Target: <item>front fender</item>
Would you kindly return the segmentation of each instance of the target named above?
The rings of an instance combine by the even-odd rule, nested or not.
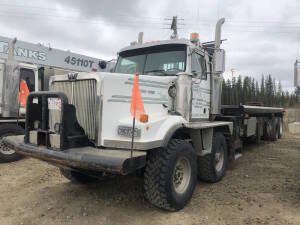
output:
[[[166,146],[172,136],[178,129],[182,128],[187,121],[182,117],[175,115],[164,115],[166,116],[158,115],[156,116],[152,115],[151,120],[147,123],[141,123],[136,120],[136,128],[139,128],[141,131],[141,137],[134,139],[134,149],[141,150],[147,150],[160,147]],[[118,139],[104,139],[104,147],[125,148],[131,148],[131,137],[126,137],[118,136]],[[120,125],[125,126],[132,126],[132,122],[130,122],[132,119],[127,118],[119,121]]]

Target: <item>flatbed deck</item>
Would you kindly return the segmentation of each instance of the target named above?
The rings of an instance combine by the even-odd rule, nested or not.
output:
[[[264,117],[265,116],[269,117],[270,116],[282,116],[284,112],[284,110],[283,108],[271,107],[257,106],[243,105],[222,105],[221,111],[224,116],[243,116],[246,114],[248,114],[250,116]]]

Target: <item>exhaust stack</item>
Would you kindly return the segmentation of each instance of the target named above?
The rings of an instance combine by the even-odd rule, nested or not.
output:
[[[220,49],[221,41],[221,30],[222,26],[225,22],[225,18],[220,18],[222,19],[219,19],[216,25],[215,34],[215,49]]]
[[[222,85],[222,81],[223,79],[222,74],[225,70],[225,52],[224,50],[220,48],[221,42],[221,28],[225,21],[225,18],[220,18],[222,19],[219,19],[216,25],[215,36],[215,43],[213,57],[213,67],[212,80],[212,84],[211,107],[211,111],[212,119],[215,115],[219,115],[221,112],[221,105]]]
[[[138,44],[143,44],[143,32],[139,32],[138,37]]]

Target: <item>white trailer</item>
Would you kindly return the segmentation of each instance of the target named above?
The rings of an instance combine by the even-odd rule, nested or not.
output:
[[[72,181],[83,183],[90,182],[111,173],[122,175],[140,171],[143,175],[146,198],[157,207],[172,211],[182,209],[191,198],[198,179],[213,182],[220,181],[224,176],[229,160],[241,155],[242,140],[249,138],[259,140],[263,138],[275,140],[280,137],[280,123],[283,112],[281,108],[246,106],[221,106],[222,74],[224,70],[225,51],[221,49],[221,29],[224,19],[220,19],[216,26],[216,37],[214,42],[201,44],[194,33],[190,40],[176,39],[146,43],[139,42],[120,50],[114,73],[101,72],[97,73],[80,73],[76,76],[55,76],[51,78],[49,92],[38,92],[30,94],[28,98],[25,132],[25,136],[5,137],[5,143],[19,153],[46,161],[58,166],[64,176]],[[136,121],[134,130],[132,116],[130,112],[132,90],[135,72],[140,73],[139,84],[146,115],[142,122]]]
[[[44,91],[49,89],[49,78],[55,75],[78,72],[86,72],[109,71],[114,67],[114,61],[109,62],[87,56],[43,46],[44,45],[30,43],[0,36],[0,162],[6,162],[18,159],[20,157],[12,150],[2,145],[2,137],[14,134],[20,134],[24,133],[25,119],[25,108],[19,105],[18,101],[19,91],[19,82],[21,79],[25,80],[30,91]]]

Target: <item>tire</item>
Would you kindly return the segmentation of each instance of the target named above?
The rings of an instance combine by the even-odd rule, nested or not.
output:
[[[144,184],[145,194],[148,201],[157,207],[170,211],[176,211],[182,209],[191,199],[197,180],[197,157],[194,149],[189,143],[183,140],[172,139],[166,148],[162,148],[151,151],[148,156],[144,176]]]
[[[22,158],[22,156],[13,150],[9,148],[3,143],[2,138],[7,136],[20,135],[24,134],[24,129],[16,124],[1,124],[0,127],[0,161],[1,163],[5,163],[9,162],[16,161]]]
[[[198,179],[204,181],[208,182],[213,183],[220,181],[224,176],[225,174],[228,161],[228,153],[226,140],[223,134],[221,133],[215,133],[213,137],[212,147],[212,151],[211,153],[201,157],[198,157]]]
[[[278,139],[280,139],[282,138],[282,127],[281,118],[278,118],[278,122],[277,127],[278,137],[277,135]]]
[[[280,123],[280,118],[275,118],[272,124],[272,125],[274,128],[272,134],[271,141],[276,141],[281,138]]]
[[[98,179],[81,173],[79,172],[68,169],[63,168],[59,168],[60,170],[61,175],[68,179],[69,180],[74,183],[83,184],[91,183],[97,181]]]

